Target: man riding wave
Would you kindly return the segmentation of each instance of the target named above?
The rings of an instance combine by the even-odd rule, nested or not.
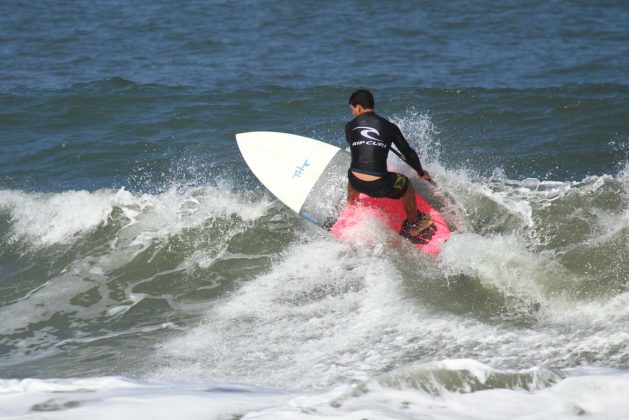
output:
[[[393,143],[401,153],[407,162],[418,174],[422,179],[431,180],[430,174],[422,168],[418,155],[409,145],[397,126],[374,112],[375,106],[373,95],[367,89],[360,89],[351,94],[349,104],[352,114],[355,118],[346,124],[345,129],[346,138],[349,144],[352,158],[350,167],[348,171],[348,204],[353,205],[361,192],[375,198],[385,197],[402,200],[407,217],[401,228],[400,234],[415,243],[420,243],[424,242],[422,235],[433,223],[432,216],[420,212],[417,208],[414,189],[408,178],[401,174],[388,171],[386,163],[388,154]]]

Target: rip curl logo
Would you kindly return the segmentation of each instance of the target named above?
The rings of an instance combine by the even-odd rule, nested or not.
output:
[[[370,127],[363,126],[359,126],[352,129],[355,130],[361,129],[362,131],[360,132],[361,136],[362,136],[368,139],[376,141],[380,141],[379,136],[381,136],[380,135],[377,129]],[[378,137],[372,137],[373,133],[374,134]]]
[[[359,146],[364,145],[381,147],[387,149],[389,148],[386,144],[379,141],[370,141],[372,140],[367,141],[363,140],[359,140],[352,143],[352,146]]]
[[[307,161],[309,160],[307,158],[302,165],[297,167],[296,168],[293,174],[293,177],[291,178],[298,178],[302,176],[305,170],[311,164]]]

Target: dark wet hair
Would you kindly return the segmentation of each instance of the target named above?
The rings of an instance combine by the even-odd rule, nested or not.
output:
[[[364,109],[374,109],[374,98],[372,94],[369,90],[365,89],[359,89],[352,93],[349,99],[349,104],[353,106],[361,105]]]

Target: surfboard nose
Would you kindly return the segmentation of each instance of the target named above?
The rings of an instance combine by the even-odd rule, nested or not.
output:
[[[325,168],[332,158],[340,149],[324,142],[296,135],[278,132],[259,131],[240,133],[236,134],[236,140],[243,158],[251,170],[265,187],[292,210],[299,213],[304,202]]]

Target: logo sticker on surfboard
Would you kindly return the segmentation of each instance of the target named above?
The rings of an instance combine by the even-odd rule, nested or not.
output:
[[[293,177],[291,178],[300,178],[303,174],[307,167],[311,165],[310,164],[308,161],[308,159],[306,159],[301,166],[297,166],[293,174]]]

